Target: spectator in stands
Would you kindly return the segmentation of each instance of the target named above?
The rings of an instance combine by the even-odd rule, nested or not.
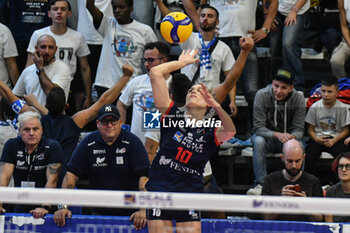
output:
[[[153,67],[168,61],[169,57],[170,50],[169,46],[162,42],[152,42],[146,44],[145,49],[143,60],[148,74],[141,75],[134,78],[127,84],[124,90],[117,103],[117,108],[120,113],[123,124],[126,122],[127,110],[129,106],[133,106],[132,114],[131,127],[131,132],[138,136],[144,144],[145,140],[145,136],[146,130],[143,126],[144,118],[144,112],[154,112],[157,110],[154,102],[152,88],[149,75],[149,70]],[[171,75],[169,74],[165,76],[168,84],[171,79]]]
[[[17,130],[14,125],[13,127],[12,121],[15,117],[15,113],[12,110],[10,106],[6,101],[5,98],[1,98],[0,103],[0,129],[1,133],[0,136],[0,153],[1,155],[4,146],[8,139],[17,137]]]
[[[284,143],[283,147],[283,151],[281,155],[281,159],[284,165],[284,169],[270,173],[265,180],[262,189],[262,195],[276,196],[315,197],[323,197],[323,192],[321,184],[318,178],[306,172],[302,171],[302,166],[305,155],[302,144],[298,141],[293,139]],[[319,214],[307,215],[285,214],[264,214],[264,220],[305,221],[323,221],[323,215]]]
[[[1,34],[0,41],[0,71],[1,75],[0,80],[4,81],[9,87],[13,87],[16,83],[18,79],[19,75],[18,69],[16,61],[16,56],[17,58],[18,54],[15,42],[11,33],[9,29],[4,25],[0,23],[0,36]]]
[[[248,190],[247,195],[259,195],[261,192],[262,185],[267,174],[266,161],[266,154],[269,152],[277,153],[282,151],[283,142],[284,143],[292,139],[302,140],[304,132],[305,106],[305,101],[302,93],[295,90],[293,85],[294,77],[293,73],[283,69],[279,69],[277,73],[273,77],[272,85],[270,85],[258,91],[254,101],[253,120],[254,130],[255,134],[252,136],[253,152],[253,165],[255,177],[255,188]]]
[[[90,55],[88,55],[88,62],[90,66],[91,72],[91,83],[94,83],[101,52],[103,42],[103,38],[99,32],[95,28],[93,24],[93,20],[91,15],[86,7],[86,0],[78,0],[77,3],[78,14],[77,31],[81,33],[85,39],[88,45],[90,51]],[[113,17],[112,9],[111,0],[100,0],[95,2],[95,6],[99,8],[102,13],[109,17]]]
[[[349,198],[350,196],[350,152],[344,152],[339,154],[333,162],[332,165],[332,170],[337,174],[340,181],[340,182],[328,188],[326,192],[326,197]],[[325,221],[328,222],[350,222],[350,217],[348,216],[341,216],[325,215]]]
[[[339,91],[337,78],[333,76],[327,76],[322,79],[321,94],[322,99],[312,104],[306,116],[305,121],[308,125],[308,133],[310,137],[306,147],[306,154],[307,154],[305,166],[305,170],[314,174],[316,166],[315,165],[323,152],[327,152],[331,154],[335,157],[341,152],[348,151],[344,144],[344,140],[349,133],[350,115],[348,106],[337,99]]]
[[[339,78],[348,77],[346,73],[345,66],[345,64],[350,55],[350,32],[348,24],[350,23],[350,9],[348,6],[350,1],[346,0],[338,0],[339,17],[341,30],[342,34],[342,40],[339,44],[333,51],[330,62],[332,67],[333,75],[337,77],[339,80]]]
[[[256,12],[258,1],[256,0],[242,1],[233,1],[211,0],[210,5],[216,8],[220,13],[219,21],[220,35],[220,39],[230,47],[236,59],[240,52],[239,41],[240,37],[249,35],[250,33],[255,43],[263,39],[268,35],[277,11],[278,5],[278,0],[270,0],[270,6],[264,21],[262,28],[255,30]],[[258,62],[256,49],[255,46],[249,55],[243,71],[241,81],[243,82],[245,95],[247,101],[250,109],[250,115],[252,112],[254,97],[259,87],[258,86],[259,77]],[[198,31],[202,30],[199,23],[199,17],[192,0],[183,0],[184,7]],[[201,1],[202,5],[208,1]]]
[[[49,9],[49,5],[50,1],[34,0],[29,1],[23,0],[17,0],[15,1],[8,1],[9,10],[9,27],[15,40],[19,55],[17,61],[18,68],[20,74],[24,70],[26,62],[27,54],[26,50],[27,50],[30,38],[35,30],[48,26],[50,23],[47,13]]]
[[[9,139],[18,137],[17,136],[17,125],[12,124],[18,121],[14,121],[15,117],[15,113],[12,110],[10,106],[6,101],[5,98],[1,98],[0,103],[0,130],[1,134],[0,135],[0,158],[1,160],[1,155],[5,144]],[[14,184],[13,177],[11,177],[8,186],[10,187],[14,187]]]
[[[232,53],[229,47],[223,42],[218,39],[215,30],[219,23],[219,12],[213,7],[208,4],[202,5],[201,4],[199,22],[201,31],[197,33],[192,33],[189,39],[179,46],[184,50],[191,49],[197,49],[201,52],[199,57],[200,59],[200,64],[191,64],[190,66],[182,68],[182,73],[186,74],[193,83],[202,83],[207,86],[208,89],[211,90],[220,84],[221,72],[223,72],[225,77],[226,77],[235,61]],[[233,115],[237,114],[237,110],[235,102],[236,87],[235,85],[230,94],[230,108]]]
[[[54,57],[66,64],[69,68],[73,79],[77,69],[77,60],[80,64],[81,77],[78,75],[75,76],[75,80],[71,86],[72,94],[75,100],[75,104],[76,110],[80,110],[84,107],[85,109],[91,105],[91,78],[90,67],[87,58],[90,52],[83,36],[78,32],[67,27],[67,20],[71,15],[71,4],[66,0],[52,0],[50,3],[50,8],[47,15],[52,19],[52,25],[35,31],[31,37],[27,51],[28,53],[26,66],[33,64],[33,54],[35,50],[35,43],[40,36],[46,34],[51,35],[56,40],[56,44],[58,48]],[[85,87],[85,99],[84,95],[82,87]],[[81,79],[84,81],[82,86]]]
[[[62,188],[74,188],[79,178],[86,174],[88,177],[90,189],[107,190],[136,190],[144,191],[145,184],[147,180],[149,163],[146,152],[140,140],[133,134],[121,128],[122,123],[119,112],[114,105],[105,105],[99,109],[97,123],[98,130],[92,133],[83,139],[73,153],[67,165],[67,171],[63,181]],[[131,213],[135,210],[123,209],[113,209],[93,208],[93,214],[98,215],[115,215],[124,216],[132,213],[129,220],[134,220],[135,229],[140,229],[144,227],[146,223],[146,217],[145,210],[141,210]],[[55,212],[54,220],[57,225],[61,226],[65,225],[65,217],[72,215],[67,206],[59,206],[59,210]]]
[[[95,84],[94,84],[99,96],[122,76],[122,64],[127,62],[135,68],[134,76],[141,75],[141,60],[144,51],[144,47],[147,43],[156,41],[156,37],[152,29],[147,25],[138,22],[130,17],[130,15],[133,9],[133,0],[112,0],[113,13],[115,18],[109,17],[105,15],[94,5],[95,0],[87,0],[86,5],[87,8],[93,17],[94,26],[104,38]]]
[[[61,147],[57,141],[48,139],[42,136],[42,128],[40,122],[40,116],[37,112],[29,111],[19,115],[19,137],[7,141],[3,150],[1,159],[0,180],[0,186],[7,186],[12,175],[14,176],[15,187],[30,188],[56,188],[59,170],[62,162],[62,151]],[[35,218],[40,218],[49,212],[51,207],[47,204],[44,204],[38,207],[34,205],[16,205],[14,211],[20,213],[32,213]],[[0,213],[6,212],[1,205],[0,208]]]
[[[45,105],[46,101],[46,96],[54,86],[60,86],[64,90],[67,100],[70,86],[70,83],[72,79],[71,72],[67,65],[60,61],[55,59],[55,54],[57,50],[56,42],[54,38],[50,35],[44,34],[38,38],[33,57],[34,64],[26,68],[22,73],[20,77],[13,90],[13,93],[18,96],[22,97],[26,94],[34,94],[38,100],[40,104]]]
[[[295,89],[302,91],[304,90],[304,80],[302,76],[302,66],[301,55],[302,53],[298,43],[303,33],[302,33],[307,16],[307,12],[310,7],[310,0],[279,0],[278,12],[275,19],[275,26],[277,29],[272,31],[270,35],[271,60],[272,72],[273,75],[281,65],[294,73],[295,77],[294,85]]]

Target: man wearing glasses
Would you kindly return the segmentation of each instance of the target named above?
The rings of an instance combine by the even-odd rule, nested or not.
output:
[[[133,105],[131,132],[138,136],[144,144],[145,140],[145,135],[146,131],[143,128],[143,118],[144,112],[154,112],[157,110],[153,99],[153,94],[149,74],[151,68],[168,61],[170,50],[169,46],[162,42],[153,42],[146,44],[144,55],[142,60],[144,64],[148,74],[141,75],[136,77],[129,81],[117,103],[117,107],[120,113],[123,124],[126,122],[127,108],[132,105]],[[171,77],[169,73],[165,78],[168,85],[170,83]]]
[[[71,158],[67,165],[67,171],[63,181],[62,188],[74,188],[79,178],[84,175],[88,175],[89,184],[91,189],[106,190],[143,190],[147,180],[149,163],[147,153],[140,140],[133,134],[121,128],[122,124],[119,113],[114,105],[105,105],[98,110],[97,125],[98,130],[92,133],[83,139],[73,153]],[[136,229],[140,229],[144,227],[146,223],[145,211],[141,210],[137,211],[128,209],[119,209],[93,208],[92,213],[94,215],[131,216],[129,221],[133,220]],[[65,216],[70,217],[72,214],[68,209],[67,205],[59,205],[54,217],[55,223],[59,226],[65,225]]]

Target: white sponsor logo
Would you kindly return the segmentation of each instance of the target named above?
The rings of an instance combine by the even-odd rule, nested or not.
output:
[[[126,152],[126,148],[120,148],[122,149],[118,148],[116,149],[116,153],[122,154]]]
[[[165,165],[169,164],[172,160],[171,158],[169,159],[165,159],[167,158],[163,155],[162,155],[159,161],[160,166],[161,165]]]
[[[17,166],[20,167],[24,165],[25,163],[25,161],[21,161],[17,160]]]
[[[23,157],[23,151],[17,151],[17,157]]]
[[[196,139],[196,142],[202,143],[206,143],[206,142],[203,138],[205,137],[203,136],[202,136],[198,139]]]
[[[121,156],[117,156],[116,159],[116,164],[124,164],[123,157]]]
[[[129,144],[131,143],[128,141],[122,140],[122,143]]]
[[[45,156],[44,157],[44,153],[41,153],[41,154],[37,156],[37,160],[44,160]]]
[[[94,166],[92,167],[104,167],[108,166],[108,164],[103,162],[105,162],[105,157],[97,157],[96,159],[96,163],[92,165]]]
[[[95,141],[88,143],[88,146],[94,145],[95,143]]]
[[[34,166],[34,170],[42,170],[46,169],[47,166],[45,165],[43,166]]]
[[[93,150],[93,154],[106,154],[106,150],[104,149],[102,150]]]

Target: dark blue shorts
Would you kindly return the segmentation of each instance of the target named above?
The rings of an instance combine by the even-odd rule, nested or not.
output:
[[[200,211],[196,210],[165,210],[157,208],[152,208],[154,209],[147,209],[146,213],[147,215],[147,219],[150,220],[173,220],[177,222],[179,222],[200,221],[201,219],[201,215]]]

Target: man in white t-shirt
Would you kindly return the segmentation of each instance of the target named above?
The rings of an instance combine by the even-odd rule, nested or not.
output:
[[[145,45],[150,42],[153,42],[157,40],[152,28],[147,25],[138,22],[130,17],[130,15],[133,9],[133,0],[112,0],[112,6],[114,14],[114,18],[104,15],[94,4],[96,0],[87,0],[86,6],[93,18],[94,26],[104,38],[97,74],[94,85],[99,95],[114,84],[122,75],[122,65],[127,62],[134,67],[134,76],[141,75],[141,61],[143,54]]]
[[[249,35],[250,34],[255,43],[265,38],[269,34],[271,26],[277,12],[278,4],[278,0],[270,0],[270,6],[267,13],[262,27],[256,30],[255,26],[256,18],[256,12],[258,0],[241,0],[233,1],[211,0],[210,5],[216,8],[220,13],[219,19],[220,39],[224,42],[231,48],[233,55],[237,58],[240,51],[239,42],[240,37]],[[259,72],[258,67],[258,61],[256,49],[255,47],[249,55],[242,74],[241,79],[244,88],[245,96],[249,106],[251,114],[252,116],[252,108],[254,101],[254,97],[258,89]],[[199,15],[196,10],[192,0],[183,0],[183,2],[185,9],[198,31],[202,31],[199,25]],[[201,3],[209,3],[207,0],[202,0]]]
[[[95,28],[93,24],[93,20],[91,15],[86,8],[86,0],[77,0],[78,17],[77,26],[77,31],[80,32],[85,39],[90,51],[90,55],[88,57],[88,61],[90,66],[91,72],[91,82],[94,83],[100,56],[103,42],[103,38],[99,32]],[[104,14],[110,17],[113,17],[112,7],[111,0],[95,0],[95,6]]]
[[[185,67],[180,71],[185,74],[186,74],[193,83],[202,83],[206,85],[209,90],[211,90],[220,84],[220,75],[222,70],[226,78],[226,76],[235,62],[233,55],[229,47],[223,42],[218,39],[215,31],[217,26],[219,23],[219,12],[213,7],[207,4],[201,6],[199,22],[201,30],[199,33],[192,33],[189,39],[179,46],[184,50],[191,49],[197,49],[200,51],[199,56],[200,60],[199,64],[195,63]],[[231,107],[231,113],[235,115],[237,111],[235,103],[235,95],[236,85],[230,93]]]
[[[4,25],[0,23],[0,74],[1,72],[0,80],[2,80],[6,85],[10,87],[13,85],[15,85],[18,79],[19,75],[18,66],[17,68],[16,58],[18,54],[15,42],[13,37],[9,29]]]
[[[314,103],[310,108],[304,121],[309,124],[308,128],[308,132],[310,139],[307,144],[306,151],[307,156],[306,157],[305,170],[312,173],[313,173],[317,170],[315,164],[323,152],[328,152],[334,157],[338,156],[340,152],[348,151],[347,147],[344,144],[344,139],[349,135],[349,127],[350,121],[349,106],[336,99],[339,93],[337,77],[332,76],[327,76],[322,79],[321,92],[322,99]]]
[[[91,78],[90,67],[87,58],[90,52],[83,36],[78,32],[67,27],[67,20],[71,13],[71,7],[69,2],[65,0],[56,0],[50,2],[50,10],[48,11],[48,15],[52,20],[52,25],[35,31],[32,35],[30,41],[27,51],[28,52],[27,61],[27,66],[33,64],[32,54],[35,50],[35,44],[37,40],[41,35],[46,34],[51,35],[56,41],[58,48],[56,52],[55,57],[66,64],[70,69],[72,77],[75,75],[77,67],[77,60],[79,60],[82,79],[84,85],[79,85],[79,82],[74,81],[75,87],[72,86],[72,91],[76,100],[77,110],[81,109],[84,105],[85,108],[91,106]],[[84,90],[80,87],[84,86],[86,99],[84,101]]]
[[[67,65],[60,61],[55,59],[55,55],[57,48],[55,40],[52,36],[48,35],[43,35],[38,38],[36,49],[32,56],[33,58],[34,64],[29,66],[25,68],[20,77],[13,90],[13,93],[18,96],[23,97],[24,95],[33,94],[38,100],[40,104],[45,105],[46,101],[46,96],[51,89],[55,86],[60,86],[64,91],[67,99],[69,94],[70,84],[72,78],[70,70]]]
[[[150,70],[151,68],[168,61],[170,50],[169,46],[162,42],[153,42],[146,44],[145,51],[143,59],[147,72],[147,74],[141,75],[136,77],[129,81],[121,95],[117,103],[117,108],[120,113],[123,124],[125,124],[126,118],[127,108],[132,105],[133,105],[132,119],[131,124],[131,132],[138,136],[144,144],[145,142],[145,137],[146,129],[143,128],[144,112],[154,112],[158,109],[155,106],[150,78],[148,74]],[[165,77],[168,84],[170,82],[171,78],[170,74]]]

